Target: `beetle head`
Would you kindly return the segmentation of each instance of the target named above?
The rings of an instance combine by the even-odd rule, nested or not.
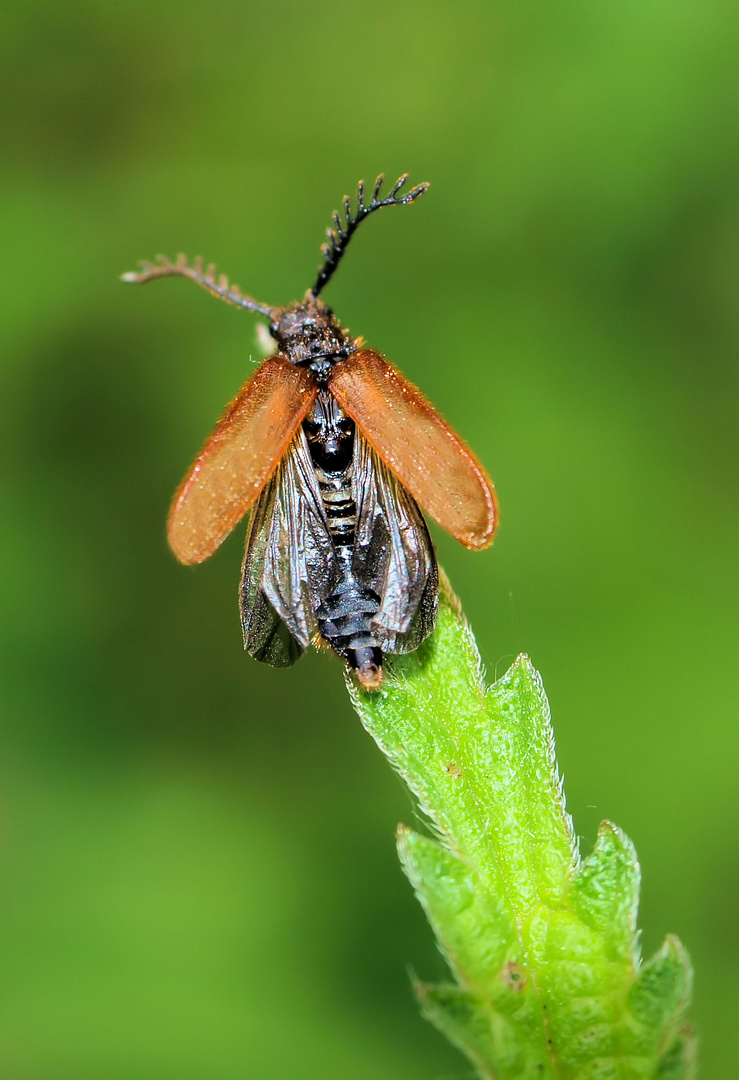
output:
[[[280,350],[293,363],[311,368],[320,380],[327,377],[334,362],[347,356],[352,351],[350,338],[342,330],[331,309],[320,300],[308,294],[304,300],[279,310],[269,329]]]

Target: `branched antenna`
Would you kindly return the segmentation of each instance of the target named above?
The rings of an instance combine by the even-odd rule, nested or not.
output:
[[[210,264],[204,269],[201,257],[196,257],[191,267],[185,254],[179,254],[175,262],[162,255],[158,255],[155,263],[143,261],[139,272],[132,272],[121,274],[121,280],[127,283],[143,284],[156,279],[171,276],[182,276],[190,279],[230,304],[255,311],[269,318],[274,318],[275,310],[259,303],[252,298],[241,293],[237,285],[230,285],[226,275],[216,275],[215,264]]]
[[[334,212],[333,217],[334,227],[327,230],[328,242],[322,245],[324,260],[311,294],[316,298],[328,282],[336,269],[353,234],[359,225],[369,214],[383,207],[410,204],[424,193],[430,185],[426,183],[421,183],[399,198],[398,193],[407,181],[408,174],[403,174],[395,183],[389,193],[384,199],[380,199],[380,193],[384,180],[384,174],[380,174],[375,181],[371,202],[366,206],[364,202],[364,182],[360,180],[357,190],[357,211],[353,216],[349,197],[344,196],[343,205],[346,221],[344,226],[339,212]]]

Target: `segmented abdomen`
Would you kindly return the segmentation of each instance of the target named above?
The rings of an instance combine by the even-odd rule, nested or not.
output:
[[[339,545],[353,544],[356,521],[356,505],[354,501],[352,490],[353,465],[351,461],[346,469],[340,472],[327,472],[318,466],[314,466],[326,514],[329,530],[335,543]]]
[[[381,678],[382,654],[379,643],[372,630],[372,623],[381,606],[382,598],[357,578],[352,565],[354,548],[357,511],[353,493],[353,473],[354,427],[332,398],[328,401],[318,399],[306,423],[306,433],[326,515],[327,525],[334,544],[337,558],[337,577],[331,587],[331,593],[322,599],[315,612],[320,635],[357,670],[360,680],[368,687],[378,686]]]

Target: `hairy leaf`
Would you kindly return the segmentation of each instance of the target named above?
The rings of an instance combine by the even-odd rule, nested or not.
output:
[[[429,919],[454,981],[444,985],[417,984],[416,990],[423,1013],[465,1053],[485,1080],[689,1080],[695,1075],[695,1041],[683,1018],[690,998],[691,970],[687,954],[672,936],[652,960],[641,963],[636,926],[640,873],[633,844],[614,824],[603,822],[591,855],[580,858],[556,766],[550,712],[539,675],[523,655],[500,680],[486,689],[474,639],[445,581],[436,630],[416,653],[395,658],[382,690],[368,695],[350,683],[350,694],[365,727],[412,790],[428,823],[428,836],[400,826],[397,842],[401,863]]]

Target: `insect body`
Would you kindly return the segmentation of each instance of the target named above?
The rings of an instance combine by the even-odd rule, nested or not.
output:
[[[231,403],[174,497],[167,532],[172,550],[182,563],[198,563],[210,556],[250,508],[239,603],[246,650],[257,659],[278,667],[294,663],[311,641],[324,642],[348,661],[365,690],[381,685],[383,655],[415,650],[433,628],[438,600],[438,570],[433,547],[418,503],[468,548],[482,548],[491,543],[498,516],[493,486],[480,464],[417,390],[378,354],[351,337],[319,297],[360,221],[381,207],[411,203],[428,189],[425,183],[400,196],[405,175],[380,199],[383,177],[377,179],[370,202],[365,205],[363,185],[358,186],[356,214],[344,199],[345,222],[336,213],[316,283],[301,302],[275,309],[251,299],[198,261],[191,267],[183,255],[173,263],[163,257],[123,279],[136,284],[167,276],[186,276],[228,302],[265,315],[278,352],[263,363]]]

